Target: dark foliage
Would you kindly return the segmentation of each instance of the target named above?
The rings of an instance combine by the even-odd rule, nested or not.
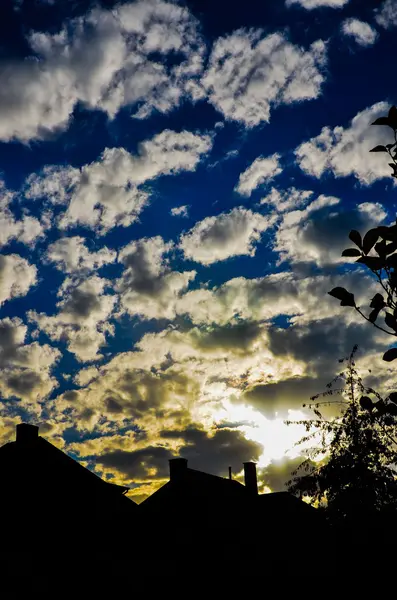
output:
[[[397,338],[397,221],[391,226],[379,226],[368,231],[363,238],[359,232],[354,230],[350,232],[349,237],[355,246],[343,251],[342,256],[356,258],[356,262],[367,268],[375,277],[379,285],[380,293],[376,293],[369,303],[369,310],[364,312],[356,303],[354,295],[343,288],[337,286],[328,293],[339,300],[342,306],[352,307],[366,320],[382,331]],[[379,145],[372,149],[371,152],[386,152],[392,161],[389,165],[392,169],[392,177],[397,178],[397,107],[392,106],[387,116],[378,119],[372,124],[390,127],[394,133],[395,143],[384,146]],[[384,354],[383,359],[389,362],[397,359],[397,348],[393,347]]]
[[[315,447],[308,452],[308,457],[293,473],[293,479],[288,482],[290,493],[310,496],[313,503],[318,503],[326,507],[325,512],[331,522],[354,521],[394,508],[397,500],[397,473],[395,469],[397,454],[397,442],[395,438],[397,405],[397,394],[393,393],[384,399],[374,390],[365,386],[356,369],[355,358],[356,346],[349,357],[339,361],[345,363],[345,369],[328,385],[326,391],[311,398],[313,403],[309,405],[315,415],[314,419],[286,423],[304,425],[308,434],[297,443],[302,444],[313,440]],[[324,405],[339,407],[338,415],[328,420],[323,417],[319,408]],[[320,397],[331,397],[336,395],[340,398],[319,401]]]

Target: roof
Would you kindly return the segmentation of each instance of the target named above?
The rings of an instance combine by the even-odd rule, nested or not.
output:
[[[236,481],[206,473],[189,468],[187,468],[181,481],[175,482],[170,481],[161,487],[143,502],[141,505],[144,509],[169,509],[173,506],[178,506],[182,503],[193,502],[210,502],[211,504],[241,501],[247,499],[247,492],[245,486]]]
[[[47,480],[49,485],[53,487],[59,484],[65,487],[72,484],[74,488],[78,486],[83,490],[89,488],[111,495],[120,496],[128,491],[128,487],[116,485],[104,480],[43,438],[39,436],[27,445],[16,441],[9,442],[0,448],[0,467],[3,480],[25,487],[31,477],[36,481],[42,483]],[[133,501],[129,500],[132,505],[136,505]]]

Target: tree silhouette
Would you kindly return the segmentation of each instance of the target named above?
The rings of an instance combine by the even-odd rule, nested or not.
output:
[[[397,394],[392,394],[384,400],[374,389],[365,386],[355,366],[356,345],[350,356],[340,361],[345,364],[345,369],[328,385],[326,391],[311,398],[313,403],[308,406],[313,409],[316,418],[285,423],[304,425],[308,434],[297,443],[300,444],[315,441],[315,447],[309,450],[306,460],[292,473],[293,477],[288,483],[290,493],[309,496],[312,502],[324,507],[328,519],[333,523],[345,521],[356,522],[364,517],[373,516],[381,510],[393,508],[397,500],[397,480],[394,468],[397,456],[397,441],[394,436],[397,411]],[[341,407],[340,413],[335,417],[327,420],[321,415],[320,406],[333,405]],[[336,395],[340,398],[319,401],[319,398],[325,398]]]
[[[365,312],[356,303],[354,294],[341,287],[336,287],[328,293],[339,300],[342,306],[353,307],[364,319],[386,334],[397,337],[397,222],[390,226],[379,226],[368,231],[363,238],[358,231],[352,230],[348,236],[356,247],[343,250],[342,257],[357,257],[356,262],[365,266],[374,275],[380,290],[370,301],[369,306],[370,310]],[[378,118],[372,125],[388,126],[393,130],[395,142],[386,146],[378,145],[370,151],[387,153],[392,161],[389,165],[392,170],[392,177],[397,178],[397,106],[392,106],[387,116]],[[384,354],[383,359],[388,362],[397,359],[397,348],[393,347]],[[383,322],[380,326],[378,319],[383,318]]]

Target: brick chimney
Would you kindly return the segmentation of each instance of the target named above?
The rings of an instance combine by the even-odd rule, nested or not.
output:
[[[258,495],[257,477],[256,468],[256,463],[252,462],[244,462],[244,472],[245,486],[248,492],[252,495]]]
[[[39,431],[39,427],[37,426],[25,423],[21,423],[16,426],[16,440],[17,444],[33,444],[38,439]]]
[[[172,483],[181,482],[184,478],[187,471],[187,467],[188,463],[187,459],[181,458],[176,458],[174,459],[170,459],[169,462],[170,476],[170,480]]]

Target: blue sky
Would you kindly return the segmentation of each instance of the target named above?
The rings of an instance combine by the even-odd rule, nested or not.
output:
[[[363,370],[378,360],[379,350],[387,343],[326,295],[328,290],[345,282],[367,298],[371,281],[340,258],[351,228],[362,230],[395,219],[395,189],[385,159],[368,151],[388,135],[382,128],[371,128],[370,123],[397,100],[391,69],[396,48],[397,5],[394,1],[296,0],[240,3],[199,1],[76,2],[7,0],[0,9],[0,162],[1,166],[0,211],[0,299],[1,437],[6,441],[21,418],[41,424],[43,435],[104,476],[131,486],[134,499],[141,500],[165,479],[168,458],[181,454],[195,467],[226,475],[229,464],[237,476],[245,459],[259,461],[262,489],[281,489],[288,468],[300,458],[293,446],[301,431],[283,425],[283,418],[303,415],[301,404],[337,372],[337,359],[359,343]],[[393,384],[392,374],[378,362],[378,378],[386,387]]]

